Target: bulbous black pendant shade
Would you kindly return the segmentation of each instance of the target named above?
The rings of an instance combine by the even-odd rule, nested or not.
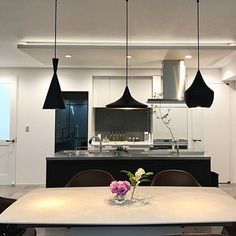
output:
[[[184,95],[185,101],[187,105],[189,108],[198,107],[204,107],[208,108],[212,105],[214,98],[214,91],[209,88],[204,81],[202,76],[200,70],[198,70],[194,80],[191,86],[185,91]]]
[[[200,68],[200,55],[199,57],[200,51],[200,42],[199,44],[200,38],[200,24],[199,20],[200,16],[199,11],[199,0],[197,0],[197,43],[198,63],[198,68],[197,73],[193,82],[189,88],[185,91],[184,96],[186,104],[189,108],[200,107],[204,107],[208,108],[212,105],[214,98],[214,91],[209,88],[204,81],[199,68]]]
[[[137,101],[132,97],[130,92],[128,86],[126,86],[123,94],[121,98],[114,102],[107,105],[106,104],[106,108],[119,109],[142,109],[147,108],[147,105],[141,103]]]
[[[57,71],[59,59],[57,58],[53,58],[53,67],[54,73],[49,87],[48,91],[43,107],[43,109],[65,109],[65,107],[64,100],[62,95],[60,86],[57,75]]]

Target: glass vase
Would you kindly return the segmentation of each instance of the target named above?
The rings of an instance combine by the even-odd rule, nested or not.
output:
[[[117,204],[123,204],[124,203],[126,199],[125,200],[125,195],[116,195],[114,198],[114,202]]]
[[[137,184],[133,186],[131,197],[131,201],[136,201],[135,197],[134,196],[135,191],[138,185],[139,184]]]

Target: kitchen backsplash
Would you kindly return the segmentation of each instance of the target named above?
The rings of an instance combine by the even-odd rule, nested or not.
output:
[[[125,134],[131,133],[131,134],[127,136],[138,136],[139,138],[143,138],[144,132],[151,132],[152,128],[152,113],[150,108],[145,109],[125,110],[112,109],[100,108],[95,108],[95,134],[107,132],[108,133],[116,133],[116,136],[122,136],[121,133],[127,133]]]

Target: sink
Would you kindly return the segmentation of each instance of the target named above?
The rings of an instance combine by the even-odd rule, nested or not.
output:
[[[62,150],[62,154],[69,155],[69,156],[74,155],[78,154],[77,153],[77,150],[64,150],[63,152]]]
[[[80,156],[86,156],[90,157],[97,156],[109,156],[113,155],[113,152],[108,150],[106,150],[100,153],[100,151],[95,149],[96,150],[66,150],[62,151],[62,154],[73,157]]]
[[[99,154],[100,152],[100,151],[96,149],[91,149],[93,150],[66,150],[62,151],[63,154],[72,155],[82,155],[95,154]],[[109,150],[105,150],[103,151],[101,152],[103,153],[109,153]]]

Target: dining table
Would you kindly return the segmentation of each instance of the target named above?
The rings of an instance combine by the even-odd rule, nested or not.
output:
[[[108,187],[83,187],[61,188],[42,188],[34,190],[26,194],[15,202],[0,215],[0,224],[10,224],[19,227],[67,227],[70,235],[95,236],[100,236],[113,235],[111,236],[130,235],[140,236],[147,235],[167,235],[173,233],[183,233],[183,226],[219,226],[230,225],[236,223],[236,200],[225,192],[218,188],[212,187],[179,187],[139,186],[135,191],[134,199],[130,200],[131,190],[126,196],[124,203],[118,203],[114,200],[114,196]]]

